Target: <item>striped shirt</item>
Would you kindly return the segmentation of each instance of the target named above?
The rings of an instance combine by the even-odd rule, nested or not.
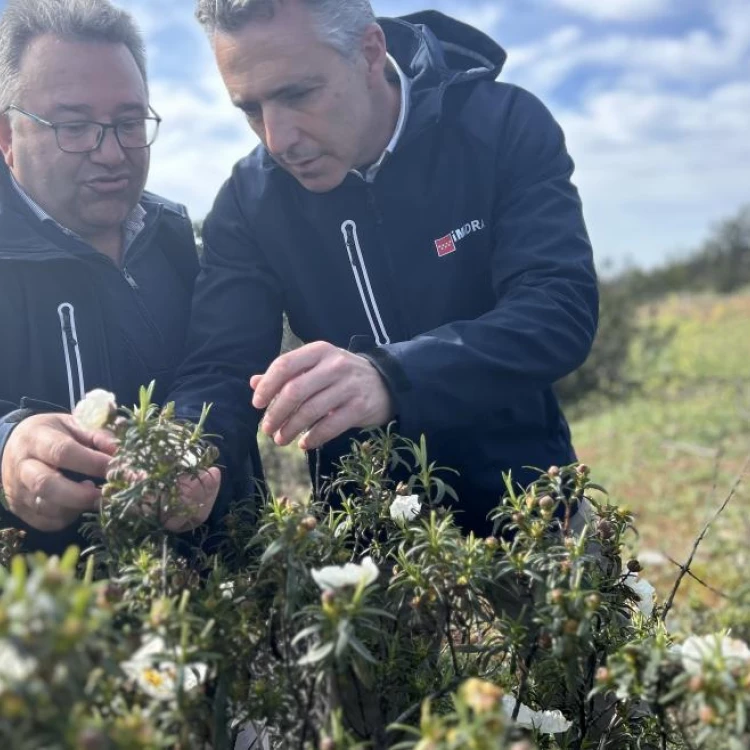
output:
[[[146,210],[138,203],[125,219],[122,226],[123,240],[123,256],[145,226]],[[75,232],[63,226],[47,213],[19,184],[11,172],[11,183],[19,196],[39,220],[43,222],[50,222],[68,236],[81,240],[83,239]]]

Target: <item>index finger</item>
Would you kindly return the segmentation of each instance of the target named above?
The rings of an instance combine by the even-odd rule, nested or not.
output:
[[[252,401],[254,407],[260,409],[266,408],[278,394],[287,382],[315,366],[321,359],[324,353],[323,349],[315,344],[309,344],[280,356],[274,360],[266,372],[260,376],[254,376],[251,380],[251,384],[255,383],[255,390]]]
[[[67,470],[91,477],[100,478],[105,478],[111,457],[109,454],[95,449],[79,442],[74,435],[66,436],[56,432],[52,433],[46,432],[40,432],[36,445],[35,458],[56,470]]]

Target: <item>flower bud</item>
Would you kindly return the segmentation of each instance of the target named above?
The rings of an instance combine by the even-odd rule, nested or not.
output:
[[[614,528],[611,522],[603,518],[597,525],[597,530],[599,535],[602,539],[607,540],[613,536],[614,532]]]
[[[563,589],[557,588],[552,590],[551,589],[549,596],[551,603],[556,604],[560,604],[564,599],[564,594]]]
[[[336,750],[336,743],[334,739],[328,736],[326,736],[321,739],[319,747],[320,747],[320,750]]]
[[[85,728],[80,731],[76,739],[76,747],[80,750],[106,750],[109,746],[109,741],[106,735],[100,730],[93,728]]]
[[[512,513],[511,519],[514,524],[518,526],[522,526],[525,521],[525,517],[523,513],[519,512]]]
[[[716,719],[716,713],[714,709],[710,706],[703,704],[699,711],[699,718],[702,723],[707,724],[713,724]]]
[[[696,693],[702,691],[705,686],[705,678],[701,675],[693,675],[690,679],[688,684],[690,692]]]
[[[594,593],[586,597],[585,603],[587,608],[591,611],[597,611],[601,604],[601,597],[597,594]]]
[[[626,565],[628,570],[633,573],[640,573],[643,569],[641,563],[636,559],[629,559]]]
[[[403,482],[399,482],[396,488],[396,494],[400,496],[407,496],[411,494],[408,484],[402,481]]]
[[[555,506],[555,500],[549,495],[544,495],[539,501],[539,506],[542,511],[552,511]]]
[[[300,527],[306,531],[311,532],[315,530],[318,526],[318,522],[316,518],[312,516],[305,516],[300,523]]]
[[[560,468],[554,465],[549,467],[547,473],[550,478],[555,478],[559,476],[560,474]]]
[[[590,473],[590,467],[584,463],[580,463],[576,468],[576,473],[581,476],[588,476]]]
[[[498,549],[499,545],[499,541],[495,536],[491,536],[486,538],[484,542],[486,547],[492,550]]]

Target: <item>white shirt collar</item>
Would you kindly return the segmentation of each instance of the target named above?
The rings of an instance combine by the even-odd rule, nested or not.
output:
[[[367,182],[372,182],[385,160],[395,149],[403,133],[408,116],[410,99],[411,79],[406,75],[393,57],[387,53],[388,61],[398,75],[401,95],[400,109],[393,135],[378,160],[364,171],[351,170],[362,178]]]

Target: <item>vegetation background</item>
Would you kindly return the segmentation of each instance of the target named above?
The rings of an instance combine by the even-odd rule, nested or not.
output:
[[[650,271],[634,269],[612,276],[602,269],[600,327],[593,351],[584,366],[557,385],[566,409],[579,458],[592,466],[594,480],[606,487],[615,501],[633,511],[639,536],[631,542],[661,600],[665,600],[699,533],[727,495],[750,453],[750,204],[715,227],[699,248]],[[750,583],[745,574],[749,556],[750,516],[746,511],[750,490],[740,485],[731,503],[703,541],[689,575],[680,588],[674,619],[695,621],[720,611],[737,631],[738,618],[748,623],[746,636],[750,636]],[[277,493],[294,496],[310,491],[305,456],[294,446],[280,449],[261,436],[264,464],[270,483]],[[283,348],[296,346],[293,334],[287,328]]]

